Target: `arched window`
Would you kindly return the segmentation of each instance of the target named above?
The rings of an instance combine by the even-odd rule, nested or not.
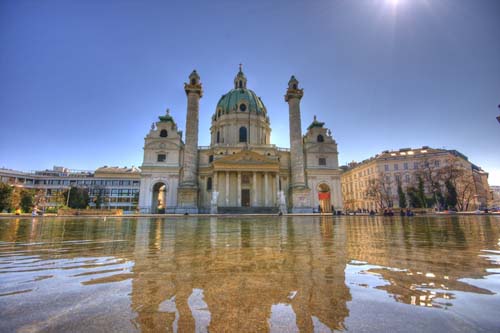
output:
[[[293,84],[293,89],[297,89],[297,84]]]
[[[207,182],[206,189],[207,191],[211,191],[212,189],[212,178],[210,177],[208,177]]]
[[[219,108],[218,113],[218,117],[219,119],[221,115],[221,111]]]
[[[240,79],[239,84],[239,88],[242,88],[242,82]]]
[[[164,129],[160,131],[160,137],[167,137],[168,135],[168,134],[167,130]]]
[[[247,128],[245,127],[241,127],[239,130],[239,142],[247,142]]]
[[[209,155],[209,160],[208,158],[209,163],[212,163],[214,159],[214,156],[213,155]]]
[[[216,143],[220,143],[220,131],[217,131],[216,138]]]
[[[191,85],[195,85],[196,84],[196,80],[194,79],[191,80]]]
[[[317,142],[324,142],[324,138],[321,134],[317,136]]]
[[[246,111],[247,108],[245,104],[240,104],[239,108],[241,112],[242,110],[242,112]]]

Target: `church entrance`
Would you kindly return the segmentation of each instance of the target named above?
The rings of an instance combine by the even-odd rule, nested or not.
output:
[[[166,205],[166,187],[165,183],[160,182],[158,183],[157,183],[153,186],[152,201],[151,213],[156,214],[163,214],[165,213]]]
[[[319,207],[321,212],[324,213],[330,213],[332,212],[331,201],[330,187],[326,184],[319,184],[318,187],[318,193]]]
[[[250,207],[250,190],[248,189],[242,189],[241,192],[241,201],[242,207]]]

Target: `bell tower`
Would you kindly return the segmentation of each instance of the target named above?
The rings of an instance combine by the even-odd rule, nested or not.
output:
[[[304,152],[301,125],[300,101],[303,96],[303,89],[300,89],[298,80],[292,75],[288,83],[288,88],[285,96],[285,100],[289,106],[290,149],[291,175],[290,193],[293,213],[312,213],[313,210],[311,205],[310,190],[307,186],[305,179],[305,175]]]
[[[198,213],[198,184],[197,180],[198,160],[198,140],[199,118],[199,101],[203,93],[199,75],[194,69],[189,78],[189,82],[184,84],[184,87],[187,97],[186,135],[184,149],[184,155],[182,167],[181,180],[178,190],[178,202],[177,213]]]

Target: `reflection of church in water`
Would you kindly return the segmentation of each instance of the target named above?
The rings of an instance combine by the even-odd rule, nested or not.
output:
[[[311,212],[319,207],[324,212],[342,208],[342,204],[337,145],[330,131],[315,117],[304,136],[301,129],[300,103],[303,93],[296,78],[292,76],[288,84],[285,99],[289,106],[290,138],[290,149],[280,148],[271,143],[271,129],[267,110],[262,101],[253,91],[247,88],[247,79],[240,68],[234,80],[234,88],[221,97],[212,116],[210,146],[198,148],[199,101],[203,94],[200,78],[196,71],[192,72],[185,86],[187,98],[187,110],[185,143],[173,118],[169,112],[154,123],[145,139],[139,205],[142,213],[162,213],[233,212],[237,213],[290,211],[295,212]]]
[[[180,223],[169,223],[162,219],[155,220],[141,219],[137,225],[133,257],[134,262],[130,305],[136,316],[132,321],[144,332],[314,332],[328,332],[345,329],[344,322],[349,315],[347,304],[352,298],[345,281],[346,257],[346,223],[333,225],[330,217],[325,217],[312,223],[305,217],[282,217],[278,220],[261,221],[257,224],[213,217],[208,221],[201,222],[194,217]],[[263,237],[263,235],[280,235],[279,241],[274,237]]]

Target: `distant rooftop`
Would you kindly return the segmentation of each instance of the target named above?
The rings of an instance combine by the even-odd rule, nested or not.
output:
[[[376,160],[391,159],[391,158],[404,157],[420,156],[425,154],[429,154],[450,153],[456,156],[468,161],[468,157],[456,150],[451,150],[435,148],[432,148],[428,146],[423,146],[420,148],[402,148],[395,150],[385,150],[378,154],[374,156],[364,160],[360,162],[353,161],[344,166],[340,167],[345,171],[347,171],[354,168],[366,163]]]

